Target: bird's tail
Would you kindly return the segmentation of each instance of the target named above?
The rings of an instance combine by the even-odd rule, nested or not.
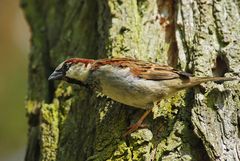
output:
[[[189,88],[200,84],[203,83],[210,81],[220,82],[223,81],[229,81],[238,80],[237,78],[221,77],[190,77],[190,79],[185,81],[183,81],[183,82],[179,87],[179,89]]]

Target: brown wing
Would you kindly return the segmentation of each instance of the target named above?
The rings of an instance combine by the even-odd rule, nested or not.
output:
[[[109,64],[110,65],[116,66],[121,68],[128,67],[129,67],[131,71],[135,76],[149,80],[167,80],[177,78],[187,78],[187,80],[190,76],[190,74],[180,71],[177,70],[169,66],[165,65],[160,65],[155,63],[151,63],[139,60],[132,59],[126,58],[115,58],[113,59],[103,59],[96,61],[96,63],[94,65],[95,68],[99,68],[100,66]]]

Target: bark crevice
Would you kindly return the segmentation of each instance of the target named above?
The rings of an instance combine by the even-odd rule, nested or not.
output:
[[[68,160],[74,161],[85,160],[93,161],[106,160],[194,160],[198,161],[205,160],[239,160],[240,143],[239,132],[239,83],[235,81],[220,84],[208,83],[192,90],[180,92],[173,97],[167,98],[154,106],[153,115],[149,115],[145,122],[149,126],[133,133],[127,138],[123,138],[122,135],[130,123],[135,123],[142,111],[116,103],[108,98],[83,87],[59,81],[54,82],[48,82],[47,78],[51,71],[62,61],[71,57],[97,58],[116,57],[129,57],[171,65],[183,70],[191,71],[195,76],[239,76],[240,66],[240,47],[238,43],[240,39],[239,35],[240,31],[239,10],[239,3],[233,1],[213,0],[206,2],[200,0],[194,1],[182,0],[178,1],[170,0],[166,1],[158,0],[154,1],[140,0],[119,1],[111,0],[98,1],[92,0],[53,1],[49,2],[22,0],[21,5],[24,10],[32,31],[32,46],[29,58],[29,82],[28,99],[26,103],[27,114],[29,119],[29,142],[25,160],[31,161]]]

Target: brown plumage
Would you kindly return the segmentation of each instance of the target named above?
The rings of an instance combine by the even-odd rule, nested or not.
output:
[[[113,59],[104,59],[98,60],[94,63],[93,64],[94,69],[96,69],[104,65],[110,65],[122,68],[126,68],[129,67],[131,72],[136,76],[140,78],[143,78],[149,80],[165,80],[177,78],[181,77],[185,78],[189,78],[191,75],[191,74],[177,70],[169,66],[165,65],[160,65],[156,63],[149,63],[144,61],[132,59],[124,58],[115,58]]]
[[[68,60],[67,60],[59,65],[49,78],[49,80],[56,79],[62,79],[72,83],[76,83],[94,88],[116,101],[130,106],[147,110],[138,122],[129,129],[128,134],[136,130],[151,110],[155,101],[158,101],[183,89],[189,88],[208,81],[224,81],[235,80],[235,78],[217,77],[193,77],[191,74],[178,70],[166,65],[161,65],[156,63],[152,63],[134,59],[124,58],[103,59],[97,60],[77,58],[73,58]]]

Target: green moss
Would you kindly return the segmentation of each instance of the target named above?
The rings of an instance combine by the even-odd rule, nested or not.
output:
[[[99,115],[99,120],[100,124],[104,119],[108,119],[105,117],[109,116],[106,114],[110,114],[108,113],[112,111],[109,111],[112,107],[113,109],[116,104],[116,102],[112,100],[101,94],[101,96],[98,95],[98,98],[102,97],[101,98],[103,101],[99,104],[99,108],[100,107],[98,111]]]
[[[171,158],[173,158],[173,160],[177,160],[180,158],[184,158],[187,160],[198,160],[192,155],[194,154],[191,150],[192,148],[191,144],[188,143],[188,141],[192,139],[194,140],[191,130],[187,129],[186,123],[185,123],[182,121],[177,121],[173,126],[173,128],[169,135],[165,138],[157,145],[156,160],[167,160]],[[185,140],[185,137],[188,136],[187,140]]]
[[[152,132],[148,129],[139,129],[139,130],[131,134],[130,142],[131,146],[130,146],[132,150],[132,160],[136,161],[139,160],[150,160],[150,153],[153,147],[152,141],[153,137],[153,136]]]
[[[108,1],[110,11],[113,17],[112,18],[112,25],[110,29],[109,30],[111,36],[109,37],[108,42],[104,45],[107,45],[105,47],[109,53],[107,54],[110,56],[117,57],[128,56],[132,57],[137,55],[141,55],[141,50],[139,45],[140,43],[140,34],[141,30],[140,25],[140,18],[138,12],[137,4],[135,0],[132,0],[124,2],[116,1]],[[125,19],[122,15],[126,15]]]
[[[46,78],[52,68],[68,57],[81,57],[114,56],[118,57],[125,56],[135,57],[140,59],[157,61],[166,64],[171,41],[166,43],[167,29],[159,25],[159,20],[155,20],[155,14],[159,13],[159,7],[155,1],[132,0],[128,1],[119,0],[99,1],[88,0],[84,1],[71,1],[59,3],[22,0],[33,32],[33,43],[30,62],[29,100],[26,104],[27,113],[35,113],[40,109],[41,115],[40,123],[41,131],[34,140],[41,139],[41,160],[84,160],[88,157],[88,160],[149,160],[151,152],[156,150],[157,160],[176,160],[180,158],[184,160],[202,160],[190,156],[194,153],[189,150],[192,145],[184,142],[194,142],[197,138],[191,137],[192,131],[191,126],[189,126],[190,118],[180,107],[185,107],[184,93],[179,93],[173,97],[164,100],[154,108],[154,124],[150,125],[149,129],[142,129],[133,133],[126,139],[121,138],[131,119],[130,109],[124,109],[118,104],[110,101],[104,97],[96,97],[89,92],[75,87],[62,82],[57,86],[54,98],[51,104],[42,103],[42,100],[52,101],[52,89],[49,91],[49,84]],[[212,18],[218,17],[217,12],[211,11],[215,6],[203,3],[195,3],[198,7],[192,12],[190,7],[186,9],[187,3],[175,8],[179,10],[176,26],[181,35],[177,43],[184,49],[183,54],[188,53],[186,63],[194,59],[193,66],[197,74],[209,73],[210,69],[210,54],[203,53],[214,53],[215,48],[219,51],[219,46],[211,35],[215,34]],[[234,50],[232,56],[226,56],[229,60],[229,68],[239,72],[234,68],[239,61]],[[221,32],[220,38],[224,38],[224,42],[230,42],[228,38],[234,37]],[[239,49],[231,45],[221,47],[221,52],[225,52],[230,49]],[[208,106],[214,108],[214,102],[209,95]],[[239,97],[234,97],[236,104],[240,104]],[[222,25],[227,24],[216,21],[216,25]],[[194,18],[188,21],[189,13]],[[144,23],[153,17],[154,21]],[[66,52],[72,52],[72,55],[62,54]],[[235,58],[235,65],[233,61],[229,57]],[[164,126],[163,130],[159,130],[160,126]],[[194,149],[199,148],[200,143]],[[216,14],[213,17],[210,13]],[[62,134],[59,140],[59,133]]]
[[[149,160],[150,156],[150,152],[153,146],[151,142],[150,142],[153,136],[152,135],[151,131],[146,129],[141,129],[136,132],[131,134],[131,138],[130,142],[131,142],[130,146],[127,146],[126,141],[124,140],[118,142],[117,145],[116,149],[115,149],[113,154],[108,161],[113,160],[127,160],[132,161],[145,160]]]
[[[107,160],[109,161],[113,160],[117,160],[121,161],[122,160],[126,160],[126,159],[131,161],[132,160],[131,158],[132,154],[131,150],[127,145],[125,141],[120,141],[111,158]]]
[[[184,100],[186,92],[187,91],[180,91],[175,95],[170,98],[167,98],[162,100],[158,103],[155,104],[153,109],[154,117],[155,118],[162,116],[163,117],[169,118],[173,118],[176,114],[178,112],[178,108],[181,107],[185,106],[185,102]]]
[[[40,107],[41,107],[41,103],[37,101],[31,100],[27,100],[25,105],[26,111],[27,109],[27,114],[36,114]]]
[[[132,146],[138,146],[144,144],[146,142],[150,142],[152,140],[153,136],[152,132],[150,130],[146,129],[140,129],[135,132],[129,135],[131,135],[130,143],[131,141]]]
[[[58,108],[59,108],[58,104],[44,104],[43,102],[41,109],[41,120],[40,127],[41,131],[40,135],[41,141],[40,139],[41,155],[40,157],[42,161],[52,161],[56,160],[57,154],[58,143],[59,137],[59,131],[58,124],[59,126],[58,112]]]
[[[63,81],[60,83],[59,82],[57,89],[55,91],[55,96],[58,97],[68,97],[72,95],[73,94],[73,90],[72,86]]]

